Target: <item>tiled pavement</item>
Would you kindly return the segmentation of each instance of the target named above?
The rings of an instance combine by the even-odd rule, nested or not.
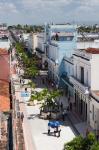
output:
[[[75,137],[75,133],[69,123],[67,119],[66,121],[66,124],[62,126],[61,127],[61,134],[60,138],[59,138],[52,136],[48,136],[47,133],[47,128],[48,121],[40,119],[38,116],[39,112],[39,105],[33,106],[27,106],[26,102],[25,104],[24,102],[24,98],[21,98],[20,95],[20,90],[16,92],[16,98],[20,100],[20,108],[21,112],[23,112],[25,117],[23,122],[23,126],[24,136],[25,140],[26,150],[47,150],[62,150],[63,148],[64,143],[69,141],[73,139]]]

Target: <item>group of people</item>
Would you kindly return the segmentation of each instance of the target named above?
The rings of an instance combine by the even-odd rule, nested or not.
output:
[[[24,117],[24,113],[23,112],[19,113],[21,112],[17,112],[17,118],[18,118],[23,122]]]

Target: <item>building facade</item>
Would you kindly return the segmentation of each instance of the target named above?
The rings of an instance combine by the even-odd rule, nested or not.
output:
[[[37,53],[36,52],[37,44],[38,44],[37,33],[30,33],[30,34],[28,38],[28,42],[27,43],[29,52],[33,54]]]
[[[52,80],[54,80],[56,85],[59,85],[60,79],[60,78],[65,71],[64,64],[64,56],[66,60],[66,58],[71,58],[72,56],[73,51],[76,47],[77,34],[76,31],[76,26],[70,25],[48,25],[46,26],[45,35],[45,44],[46,42],[45,51],[47,58],[48,66],[48,70],[49,76]]]
[[[75,73],[71,76],[70,77],[70,82],[73,84],[74,88],[74,102],[73,107],[75,111],[83,121],[86,121],[94,130],[97,126],[97,129],[99,129],[99,123],[98,119],[99,113],[99,103],[97,94],[99,90],[99,84],[98,80],[99,74],[98,70],[99,56],[99,49],[93,48],[88,48],[85,50],[75,50],[75,53],[73,54],[74,64],[74,68],[73,66],[74,72]],[[97,125],[96,124],[97,122]]]

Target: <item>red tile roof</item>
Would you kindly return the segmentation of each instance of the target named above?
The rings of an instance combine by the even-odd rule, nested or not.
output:
[[[88,53],[95,54],[99,54],[99,48],[87,48],[86,51]]]
[[[0,47],[0,80],[4,80],[9,81],[10,77],[9,79],[10,75],[10,64],[9,61],[10,63],[10,58],[8,53],[6,49],[1,49]]]
[[[11,110],[10,109],[10,101],[9,88],[9,82],[0,80],[0,111],[4,111],[3,112]]]

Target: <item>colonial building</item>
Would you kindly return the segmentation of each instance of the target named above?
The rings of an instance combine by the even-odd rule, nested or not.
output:
[[[73,53],[74,65],[74,74],[70,77],[70,81],[73,85],[74,87],[74,100],[75,100],[73,105],[72,106],[73,108],[83,121],[86,121],[89,125],[95,129],[99,130],[99,99],[98,95],[99,87],[99,70],[98,72],[99,64],[99,49],[93,48],[86,48],[88,49],[83,49],[75,50],[74,55]]]

